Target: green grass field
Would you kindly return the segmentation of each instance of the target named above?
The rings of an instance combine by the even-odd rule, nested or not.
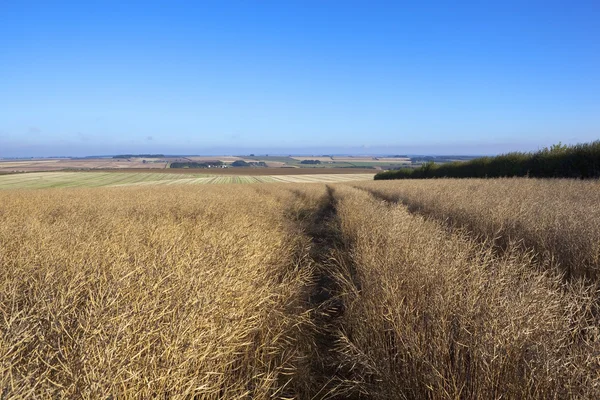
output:
[[[15,174],[0,176],[0,189],[24,189],[72,187],[136,186],[149,185],[202,184],[235,184],[280,182],[287,183],[331,183],[364,180],[372,180],[374,174],[333,174],[311,175],[290,175],[236,176],[197,174],[172,174],[144,172],[38,172],[37,173]]]

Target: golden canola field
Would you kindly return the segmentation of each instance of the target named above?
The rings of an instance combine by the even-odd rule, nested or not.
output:
[[[317,399],[596,398],[600,397],[600,330],[597,283],[600,264],[600,184],[595,181],[513,179],[488,180],[387,181],[322,184],[190,185],[0,190],[0,398],[34,398]]]

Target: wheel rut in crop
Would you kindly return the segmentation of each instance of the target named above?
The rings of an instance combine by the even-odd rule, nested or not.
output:
[[[458,230],[467,234],[476,241],[490,245],[497,255],[501,255],[505,253],[511,245],[517,245],[517,243],[511,241],[511,238],[503,235],[498,235],[492,238],[488,237],[483,233],[474,231],[472,221],[458,219],[451,216],[441,217],[427,207],[407,200],[399,194],[392,194],[386,193],[370,188],[363,188],[359,186],[354,186],[355,189],[361,190],[369,194],[375,198],[390,204],[400,204],[406,207],[407,211],[414,215],[438,222],[440,226],[451,232]],[[531,250],[536,250],[534,245],[529,245],[524,239],[520,244],[522,252],[527,252]],[[539,259],[538,262],[543,263]]]
[[[391,194],[382,192],[372,188],[363,188],[359,186],[354,186],[354,188],[367,192],[375,198],[391,204],[403,204],[411,214],[421,216],[428,219],[434,220],[451,232],[457,230],[466,233],[473,239],[492,248],[496,255],[501,256],[505,254],[509,249],[517,247],[522,252],[532,254],[534,262],[541,271],[551,268],[555,268],[558,273],[562,274],[562,279],[566,282],[574,281],[586,276],[584,274],[573,274],[570,265],[570,259],[562,259],[556,254],[550,256],[546,254],[547,250],[538,246],[535,242],[530,241],[527,236],[522,236],[519,241],[505,233],[496,232],[493,237],[486,233],[475,229],[476,223],[465,217],[459,218],[449,215],[441,217],[425,205],[420,204],[409,201],[399,194]],[[558,260],[562,267],[552,264]]]
[[[333,188],[327,186],[327,199],[321,206],[307,228],[307,233],[310,237],[312,242],[310,257],[315,268],[314,285],[311,290],[308,301],[312,312],[311,316],[315,327],[314,337],[316,357],[311,360],[311,372],[316,383],[317,392],[312,397],[316,399],[354,399],[365,398],[350,384],[352,371],[343,361],[342,356],[338,348],[340,332],[343,328],[343,317],[346,307],[340,281],[342,279],[353,282],[355,286],[359,287],[347,246],[341,235],[339,219],[336,208],[336,201]]]

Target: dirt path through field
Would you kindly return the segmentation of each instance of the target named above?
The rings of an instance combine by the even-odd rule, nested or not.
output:
[[[311,368],[313,376],[319,388],[318,392],[314,394],[313,398],[342,399],[361,399],[360,392],[351,384],[352,366],[343,365],[342,358],[337,348],[340,336],[342,317],[346,308],[340,281],[352,281],[357,286],[352,261],[347,251],[348,247],[341,235],[340,224],[336,208],[336,201],[333,187],[327,186],[327,197],[308,225],[306,231],[311,239],[312,247],[309,255],[315,268],[314,286],[309,297],[309,305],[312,310],[312,319],[316,328],[315,336],[316,350],[319,355],[312,360]]]

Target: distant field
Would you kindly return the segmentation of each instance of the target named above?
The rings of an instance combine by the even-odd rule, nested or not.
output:
[[[289,156],[187,156],[139,157],[130,157],[115,158],[107,157],[85,158],[52,158],[30,159],[0,159],[0,173],[64,171],[120,171],[127,170],[127,172],[153,170],[151,171],[168,170],[173,162],[214,162],[219,161],[227,165],[239,160],[247,162],[261,162],[266,164],[267,168],[228,168],[211,171],[211,174],[248,175],[271,175],[303,173],[305,172],[289,172],[294,170],[319,171],[310,173],[370,173],[375,169],[392,169],[411,163],[410,159],[405,158],[362,156],[338,156],[328,157],[318,156],[314,157],[306,156],[293,157]],[[322,162],[318,165],[302,164],[302,160],[317,160]],[[185,172],[177,169],[177,173]],[[199,173],[195,170],[191,173]]]
[[[39,164],[43,164],[43,165],[59,163],[62,160],[56,159],[52,159],[50,160],[46,160],[24,161],[4,161],[0,163],[0,167],[7,168],[18,168],[24,166],[29,166]]]
[[[316,174],[294,175],[259,175],[255,176],[247,175],[236,176],[230,175],[211,175],[199,173],[190,174],[143,172],[38,172],[23,174],[13,174],[0,176],[0,189],[41,188],[70,187],[135,186],[158,185],[191,184],[221,184],[244,183],[264,183],[275,182],[290,183],[313,182],[330,183],[367,180],[373,179],[373,174]]]
[[[318,157],[303,156],[301,157],[292,157],[293,159],[298,161],[309,160],[317,160],[323,163],[329,162],[333,162],[358,163],[366,163],[375,164],[379,163],[392,164],[403,164],[411,162],[410,158],[394,158],[386,157],[388,158],[370,157],[366,156],[362,157],[358,156],[354,157],[346,156]]]
[[[238,160],[240,160],[243,158],[232,156],[191,156],[189,157],[184,157],[187,159],[191,161],[199,162],[203,162],[217,160],[226,163],[231,163]]]
[[[208,175],[229,175],[242,176],[247,175],[251,176],[292,175],[304,175],[323,174],[327,175],[340,174],[366,174],[373,175],[378,171],[367,168],[312,168],[308,167],[304,168],[291,167],[255,168],[245,168],[219,168],[203,169],[185,168],[152,170],[153,173],[180,174],[188,174],[197,175],[201,174]],[[127,172],[150,172],[146,169],[142,168],[136,168],[132,169],[127,169]],[[121,173],[126,171],[110,169],[101,169],[100,172],[112,172]]]
[[[101,158],[96,158],[92,159],[42,159],[20,160],[0,160],[0,172],[12,172],[17,171],[22,172],[55,171],[67,169],[97,169],[106,168],[125,169],[134,168],[157,169],[164,169],[167,165],[167,160],[150,158],[146,159],[139,158],[123,159]]]
[[[139,184],[145,182],[158,182],[175,180],[185,178],[189,178],[189,175],[167,174],[161,174],[149,172],[141,172],[135,173],[123,172],[119,173],[99,172],[33,172],[35,173],[17,174],[13,174],[0,176],[0,189],[29,188],[73,187],[95,187],[130,184]]]

